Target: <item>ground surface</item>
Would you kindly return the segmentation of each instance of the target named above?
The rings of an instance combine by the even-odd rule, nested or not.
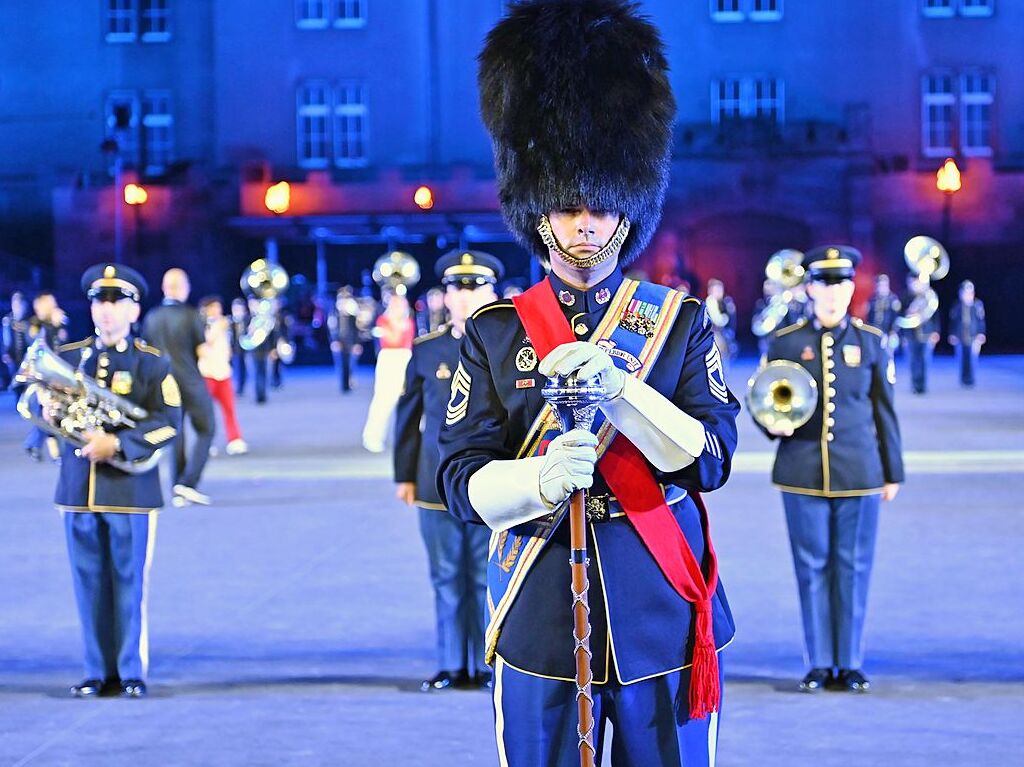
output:
[[[496,765],[489,699],[479,692],[421,695],[417,682],[433,672],[432,602],[414,513],[393,501],[389,459],[364,454],[357,440],[369,397],[368,378],[346,399],[336,394],[327,370],[295,370],[265,408],[243,401],[240,415],[252,455],[211,460],[204,487],[216,500],[211,508],[170,509],[161,515],[150,602],[152,648],[151,697],[144,701],[75,701],[61,697],[67,685],[80,679],[78,629],[59,518],[50,505],[56,468],[30,462],[19,450],[24,428],[5,393],[0,401],[0,765]],[[952,361],[937,359],[930,395],[912,398],[901,380],[898,406],[905,435],[909,479],[895,503],[884,508],[867,626],[868,666],[877,691],[867,696],[797,694],[794,683],[804,672],[796,593],[779,497],[767,481],[772,449],[741,414],[741,451],[728,487],[710,497],[716,546],[740,633],[726,655],[727,686],[718,765],[1003,765],[1024,763],[1024,616],[1023,601],[1024,358],[983,359],[979,388],[966,393],[954,385]],[[731,387],[742,392],[751,362],[730,370]]]

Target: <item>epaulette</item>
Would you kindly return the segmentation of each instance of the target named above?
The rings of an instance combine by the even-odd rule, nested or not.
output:
[[[775,331],[775,337],[780,337],[805,326],[808,321],[806,318],[802,318],[795,323]]]
[[[444,335],[451,327],[447,324],[443,324],[436,330],[425,334],[414,339],[413,344],[414,346],[428,340]]]
[[[704,302],[702,300],[693,296],[687,295],[683,298],[683,302],[691,302],[701,304]]]
[[[859,318],[853,317],[850,322],[856,327],[870,332],[880,337],[885,336],[882,330],[874,326],[868,324],[864,322]]]
[[[515,309],[514,303],[509,302],[496,302],[483,306],[471,315],[470,319],[474,320],[486,312],[495,309]]]
[[[152,354],[158,357],[163,356],[160,350],[147,344],[143,339],[135,338],[134,343],[135,349]]]
[[[55,351],[59,353],[67,351],[70,351],[91,345],[95,339],[94,335],[83,340],[62,345],[58,347]]]

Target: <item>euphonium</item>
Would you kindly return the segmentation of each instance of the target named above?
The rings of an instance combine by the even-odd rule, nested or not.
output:
[[[906,244],[904,250],[905,261],[910,271],[916,275],[923,288],[920,293],[914,296],[903,315],[896,319],[897,327],[909,330],[919,328],[931,318],[938,309],[939,301],[936,292],[930,287],[930,283],[941,279],[947,275],[950,267],[950,260],[946,250],[935,238],[919,235],[910,239]]]
[[[420,279],[420,268],[418,262],[408,253],[401,251],[390,251],[377,259],[374,264],[372,278],[383,289],[390,290],[399,295],[405,295],[410,287],[418,283]]]
[[[777,360],[762,367],[749,379],[746,400],[750,412],[755,421],[770,431],[796,430],[810,419],[818,406],[817,384],[813,377],[804,367],[791,361]]]
[[[41,337],[31,344],[15,377],[15,382],[27,384],[16,406],[21,415],[51,435],[63,439],[80,448],[87,444],[84,433],[97,430],[112,430],[119,427],[131,428],[148,416],[147,410],[97,384],[94,379],[77,370],[53,352]],[[126,473],[136,474],[148,471],[158,465],[163,448],[156,450],[149,458],[133,462],[112,457],[105,462]],[[50,417],[42,419],[32,412],[31,402],[35,398]],[[82,362],[86,361],[93,350],[87,348],[83,353]]]
[[[752,331],[756,337],[764,337],[776,330],[788,314],[793,295],[791,290],[803,281],[805,270],[802,264],[804,253],[794,249],[783,249],[770,256],[765,269],[765,277],[778,291],[752,320]]]
[[[265,259],[256,259],[243,274],[240,281],[241,288],[245,296],[258,299],[257,309],[252,313],[245,333],[238,338],[239,346],[246,351],[251,351],[262,345],[273,331],[276,324],[275,299],[289,287],[289,277],[284,268]]]

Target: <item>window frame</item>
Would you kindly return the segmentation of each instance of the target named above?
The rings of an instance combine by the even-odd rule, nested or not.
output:
[[[330,14],[332,18],[332,27],[340,29],[354,29],[367,27],[368,21],[368,0],[327,0],[331,5]],[[341,8],[348,8],[353,5],[358,9],[358,15],[354,16],[341,12]]]
[[[949,156],[956,153],[957,138],[957,95],[956,90],[957,78],[954,72],[947,70],[935,70],[923,74],[921,82],[921,148],[923,156],[931,158]],[[949,109],[949,142],[947,146],[932,146],[931,139],[933,122],[930,113],[931,107],[944,107]],[[949,90],[943,92],[930,90],[932,78],[948,78],[950,85]]]
[[[729,75],[712,79],[711,84],[711,122],[718,126],[733,120],[749,120],[766,119],[779,126],[785,122],[785,80],[780,77],[761,74],[747,74],[745,75]],[[775,92],[773,98],[758,97],[758,85],[764,83],[773,84]],[[735,94],[723,97],[722,86],[728,83],[736,85]],[[771,117],[770,112],[761,113],[761,104],[774,104],[775,116]],[[735,105],[735,109],[728,115],[723,114],[723,105]]]
[[[985,6],[970,6],[967,4],[971,0],[959,0],[959,12],[961,16],[972,18],[981,18],[994,16],[995,10],[995,0],[984,0]]]
[[[118,154],[124,164],[133,167],[138,164],[141,103],[137,91],[128,89],[115,89],[105,93],[103,110],[104,116],[105,138],[115,138],[118,143]],[[130,106],[130,116],[128,128],[118,129],[116,125],[116,117],[114,108],[116,104],[126,104]]]
[[[307,169],[322,170],[330,167],[333,148],[332,123],[333,89],[330,82],[324,79],[312,79],[300,83],[296,89],[296,146],[298,166]],[[306,142],[307,133],[304,126],[304,119],[312,119],[322,117],[324,126],[320,143],[322,147],[322,157],[306,157],[304,150],[306,143],[313,145],[313,141]],[[311,104],[306,103],[305,95],[313,88],[323,88],[323,103]],[[313,136],[312,130],[308,135]]]
[[[138,39],[140,18],[138,12],[138,0],[104,0],[104,10],[103,14],[104,28],[104,42],[118,44],[133,43]],[[128,21],[129,31],[112,31],[111,27],[115,19],[123,19]]]
[[[751,4],[748,14],[748,18],[753,21],[763,22],[778,21],[782,19],[784,14],[783,0],[763,0],[767,2],[773,2],[775,6],[774,10],[760,10],[756,9],[756,3],[761,0],[748,0]]]
[[[718,5],[724,0],[709,0],[709,5],[710,17],[712,21],[722,23],[732,23],[744,21],[746,17],[743,8],[742,0],[728,0],[735,5],[735,10],[719,10]]]
[[[334,103],[331,112],[331,128],[333,135],[333,165],[338,168],[353,168],[366,167],[369,163],[369,101],[368,88],[365,82],[353,80],[344,80],[336,83],[334,90]],[[356,134],[349,130],[343,131],[339,122],[351,118],[359,118],[360,129],[357,135],[363,153],[358,157],[342,156],[341,146],[343,141]],[[340,95],[343,89],[356,88],[359,98],[358,103],[342,102]]]
[[[139,162],[145,175],[159,175],[165,173],[174,160],[175,137],[174,132],[174,105],[172,92],[167,89],[147,89],[142,92],[140,100],[140,123]],[[165,141],[152,140],[150,130],[167,129]],[[151,111],[147,108],[150,102],[163,102],[164,109],[160,111]],[[152,155],[153,146],[160,147],[162,153],[161,162],[155,162]]]
[[[993,115],[995,100],[995,78],[992,72],[981,70],[964,70],[959,77],[959,114],[958,125],[960,132],[960,150],[963,155],[969,157],[990,157],[994,155],[993,138]],[[983,144],[968,143],[972,133],[969,127],[973,122],[969,118],[970,107],[988,108],[984,111],[987,124],[986,135],[987,143]],[[969,82],[971,78],[983,78],[987,88],[983,90],[969,90]]]
[[[330,26],[331,20],[331,16],[330,3],[334,0],[296,0],[295,4],[296,22],[296,26],[300,29],[326,29]],[[321,17],[307,16],[304,11],[308,11],[313,3],[318,4],[322,9]]]
[[[140,41],[144,43],[155,43],[168,42],[172,36],[172,23],[171,0],[139,0],[139,16],[138,25]],[[164,29],[160,31],[144,31],[145,21],[148,14],[153,19],[162,18],[164,22]],[[160,8],[153,7],[157,3],[161,4]]]

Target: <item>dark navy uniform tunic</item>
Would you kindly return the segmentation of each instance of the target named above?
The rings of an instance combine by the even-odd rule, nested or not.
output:
[[[451,327],[443,326],[438,330],[413,340],[412,357],[406,368],[404,389],[396,409],[395,447],[394,452],[394,482],[414,482],[416,486],[416,506],[444,510],[437,488],[436,480],[439,458],[438,441],[451,388],[451,378],[458,365],[461,339],[454,336]]]
[[[892,292],[884,295],[875,293],[870,299],[868,306],[868,320],[869,324],[881,330],[884,335],[888,336],[896,330],[895,323],[902,309],[902,305],[899,298]]]
[[[899,428],[893,404],[894,369],[890,356],[883,346],[881,331],[853,317],[830,329],[821,328],[816,321],[804,320],[776,332],[769,343],[767,361],[788,360],[801,365],[811,373],[818,385],[818,405],[813,417],[790,437],[781,440],[773,471],[772,480],[781,490],[800,494],[836,497],[879,493],[885,483],[900,483],[904,479]]]
[[[677,670],[689,664],[691,606],[674,591],[622,512],[607,521],[588,524],[590,598],[594,681],[599,684],[614,680],[628,682]],[[536,356],[511,301],[499,301],[478,311],[468,323],[460,363],[470,380],[465,417],[441,429],[439,487],[450,511],[466,521],[481,523],[468,498],[468,482],[473,473],[492,460],[515,459],[529,429],[545,403],[541,391],[546,379],[536,370]],[[684,490],[712,491],[727,481],[736,442],[735,418],[740,405],[718,380],[712,386],[707,359],[714,359],[712,329],[701,301],[688,297],[682,304],[663,349],[646,382],[705,426],[709,445],[691,465],[670,474],[649,465],[656,480],[666,486],[667,498],[682,499],[670,506],[698,561],[703,561],[704,539],[699,513]],[[531,674],[569,681],[574,678],[568,524],[560,525],[533,565],[505,620],[497,644],[497,653],[508,665]],[[578,341],[588,339],[603,317],[623,278],[618,270],[601,283],[584,292],[567,285],[552,274],[548,278]],[[715,643],[720,649],[731,640],[735,626],[720,582],[712,603]],[[609,490],[598,472],[589,496],[606,496]]]
[[[975,299],[970,305],[959,301],[950,309],[949,335],[955,338],[961,344],[971,345],[978,335],[985,335],[986,331],[985,313],[984,306],[981,300]]]
[[[166,359],[140,339],[125,339],[113,348],[103,348],[95,337],[58,348],[59,356],[103,386],[148,410],[148,417],[131,429],[121,429],[115,432],[120,440],[122,456],[132,461],[147,459],[156,449],[171,445],[180,427],[180,395]],[[159,475],[156,469],[140,474],[129,474],[104,463],[95,464],[75,454],[75,448],[65,442],[55,502],[62,509],[69,511],[146,512],[163,506]]]

